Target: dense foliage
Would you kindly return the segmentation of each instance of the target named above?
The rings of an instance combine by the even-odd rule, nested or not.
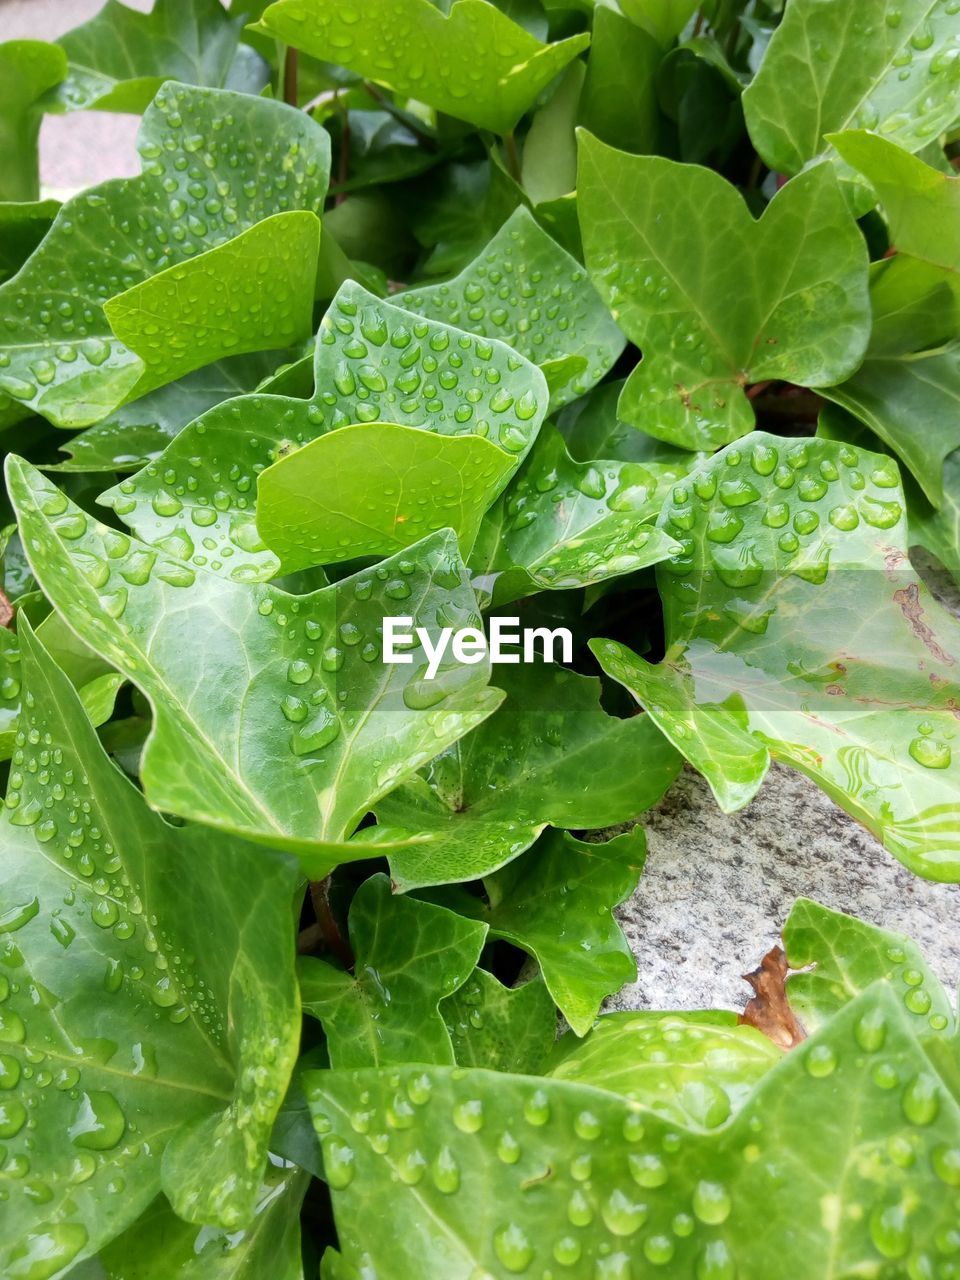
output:
[[[805,900],[784,906],[784,949],[765,958],[748,1011],[600,1013],[637,967],[613,911],[635,888],[646,856],[642,821],[688,761],[728,812],[753,800],[773,759],[803,771],[919,876],[960,881],[960,625],[911,566],[916,547],[960,582],[960,179],[952,176],[960,108],[960,0],[280,0],[158,0],[150,15],[109,0],[100,16],[60,40],[0,43],[0,418],[7,473],[0,630],[0,747],[6,779],[0,854],[0,1275],[11,1280],[563,1280],[880,1280],[960,1278],[960,1033],[953,1004],[911,941]],[[37,140],[44,112],[141,112],[141,172],[56,200],[39,198]],[[573,632],[572,662],[491,666],[446,659],[430,680],[425,643],[446,627],[481,627],[496,614]],[[399,614],[425,630],[407,666],[382,661],[384,618]]]

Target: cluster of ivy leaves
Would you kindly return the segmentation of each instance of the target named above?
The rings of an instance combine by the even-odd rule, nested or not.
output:
[[[11,1280],[638,1280],[900,1280],[960,1278],[960,1032],[952,1002],[911,941],[804,900],[791,910],[753,1012],[599,1012],[637,969],[613,911],[635,888],[646,856],[642,819],[688,761],[728,812],[751,802],[773,759],[801,769],[919,876],[960,881],[960,626],[911,566],[917,548],[960,583],[960,59],[960,0],[232,0],[159,0],[147,15],[113,1],[63,40],[0,43],[0,428],[6,461],[0,640],[0,754],[6,779],[0,843],[0,1275]],[[141,113],[141,172],[56,201],[40,198],[36,142],[44,113],[92,110]],[[399,613],[431,635],[501,615],[574,634],[572,664],[484,665],[382,663],[383,617]]]

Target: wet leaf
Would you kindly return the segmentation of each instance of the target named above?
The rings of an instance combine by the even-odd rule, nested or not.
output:
[[[555,1041],[557,1024],[556,1007],[542,979],[536,978],[511,988],[503,985],[485,969],[477,968],[461,989],[443,1000],[440,1009],[449,1030],[457,1064],[462,1067],[479,1067],[506,1072],[537,1074],[542,1070]]]
[[[66,57],[58,47],[39,40],[15,40],[0,44],[0,202],[38,201],[39,183],[37,146],[44,98],[48,91],[62,80],[67,70]],[[3,210],[1,226],[6,223],[10,215]]]
[[[626,333],[642,350],[644,358],[628,379],[619,401],[619,417],[652,435],[689,449],[717,449],[752,430],[755,418],[744,388],[749,383],[777,378],[811,388],[832,385],[853,372],[864,356],[870,325],[866,249],[830,168],[818,165],[785,186],[756,222],[736,188],[713,172],[651,156],[629,156],[580,133],[579,210],[587,265],[595,284]]]
[[[353,976],[321,959],[303,957],[298,965],[304,1009],[323,1024],[332,1068],[388,1066],[410,1062],[454,1064],[452,1039],[437,1006],[443,998],[451,996],[473,973],[486,937],[486,927],[439,906],[392,894],[388,877],[377,874],[364,882],[351,904],[349,920],[350,943],[356,960]]]
[[[602,665],[633,692],[673,743],[706,775],[724,809],[745,804],[759,787],[770,755],[800,768],[873,832],[894,855],[919,874],[942,881],[960,880],[960,810],[954,800],[960,757],[955,745],[960,692],[955,673],[960,638],[957,621],[936,603],[909,566],[904,498],[895,464],[891,458],[827,440],[790,440],[757,434],[746,447],[730,447],[676,488],[661,518],[663,528],[685,544],[683,554],[663,567],[660,578],[666,613],[668,650],[663,663],[653,667],[612,641],[591,642]]]

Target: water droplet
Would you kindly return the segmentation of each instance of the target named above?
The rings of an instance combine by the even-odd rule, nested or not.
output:
[[[870,1235],[874,1245],[886,1259],[899,1259],[905,1257],[910,1248],[912,1238],[903,1207],[898,1205],[874,1208],[870,1218]]]
[[[496,1231],[493,1238],[494,1250],[498,1258],[509,1273],[520,1274],[529,1267],[534,1255],[534,1249],[522,1228],[515,1224],[511,1223]]]
[[[99,1151],[111,1150],[119,1143],[126,1129],[126,1120],[120,1107],[113,1095],[102,1091],[93,1091],[81,1095],[76,1116],[68,1132],[71,1140],[76,1147]]]
[[[903,1112],[909,1122],[920,1127],[932,1124],[939,1113],[940,1104],[938,1084],[929,1074],[920,1073],[905,1090],[902,1101]]]
[[[355,1153],[349,1145],[334,1137],[326,1137],[322,1143],[324,1174],[328,1185],[335,1190],[341,1190],[349,1186],[355,1176]]]
[[[923,767],[933,769],[946,769],[952,764],[952,749],[947,743],[928,737],[917,737],[910,742],[908,750],[912,758]]]
[[[694,1192],[692,1207],[695,1215],[702,1222],[709,1225],[718,1225],[723,1223],[729,1215],[731,1208],[731,1202],[728,1190],[720,1183],[701,1179]]]
[[[807,1073],[815,1078],[824,1078],[833,1074],[837,1065],[836,1053],[827,1043],[811,1046],[804,1059],[804,1065]]]

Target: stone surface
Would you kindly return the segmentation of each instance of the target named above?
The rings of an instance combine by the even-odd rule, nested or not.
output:
[[[638,960],[639,978],[610,1003],[609,1008],[742,1008],[751,993],[740,975],[756,966],[765,952],[779,940],[779,931],[796,897],[804,896],[915,938],[940,979],[955,991],[960,976],[960,886],[922,881],[893,858],[879,842],[800,773],[775,764],[757,798],[745,809],[728,816],[720,812],[705,781],[688,767],[662,802],[645,817],[650,852],[637,893],[619,910],[619,918]]]

